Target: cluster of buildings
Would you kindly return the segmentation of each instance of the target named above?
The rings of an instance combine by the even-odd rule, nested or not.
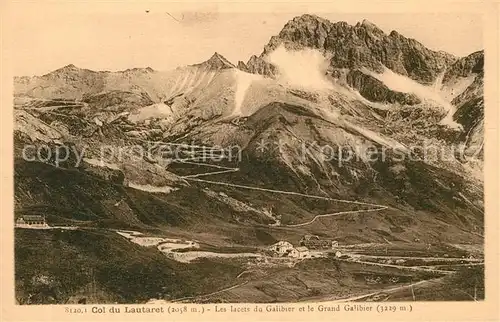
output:
[[[269,247],[269,250],[274,253],[278,256],[281,257],[285,257],[304,258],[309,257],[310,253],[307,247],[301,246],[295,248],[290,242],[284,241],[279,241]]]
[[[268,250],[272,252],[279,257],[306,258],[312,257],[312,252],[323,250],[334,249],[338,248],[338,242],[336,241],[321,239],[317,236],[313,235],[305,235],[299,243],[299,246],[295,247],[289,242],[285,241],[280,241],[270,246]],[[341,253],[337,251],[335,256],[340,257]]]

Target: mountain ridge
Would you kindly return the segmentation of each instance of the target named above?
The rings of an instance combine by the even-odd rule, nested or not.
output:
[[[330,61],[330,68],[335,69],[343,68],[358,69],[365,66],[376,72],[383,72],[382,65],[400,74],[411,78],[425,84],[431,84],[436,78],[438,73],[455,61],[457,57],[443,51],[432,51],[414,39],[404,37],[394,30],[388,35],[374,24],[366,20],[353,26],[344,21],[334,22],[314,15],[306,14],[294,18],[287,22],[277,36],[272,37],[258,58],[263,58],[267,56],[280,45],[284,45],[286,49],[296,50],[306,47],[315,48],[333,55]],[[250,70],[259,73],[259,69]]]

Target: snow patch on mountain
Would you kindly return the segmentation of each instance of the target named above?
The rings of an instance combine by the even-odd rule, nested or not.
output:
[[[128,186],[129,187],[138,190],[154,193],[164,193],[166,194],[179,189],[168,186],[155,186],[148,184],[138,184],[130,182],[129,181]]]
[[[131,122],[141,122],[148,119],[153,118],[169,118],[173,117],[173,112],[171,108],[167,105],[163,103],[157,103],[142,108],[135,113],[129,115],[128,118]]]
[[[374,77],[380,81],[390,89],[394,91],[406,93],[412,93],[421,99],[434,102],[444,108],[447,114],[441,121],[441,125],[446,125],[452,128],[461,128],[461,126],[453,120],[453,115],[456,110],[455,106],[443,97],[440,91],[434,86],[429,86],[423,85],[403,75],[398,74],[387,68],[384,68],[384,73],[376,73],[364,68],[363,72]]]
[[[242,105],[249,88],[251,84],[255,81],[261,80],[264,78],[260,75],[256,74],[252,74],[237,70],[235,70],[236,76],[236,80],[235,103],[235,107],[232,113],[232,116],[242,116]]]
[[[475,81],[476,75],[470,75],[466,77],[460,77],[449,83],[444,85],[439,86],[439,88],[441,95],[446,101],[450,102],[456,97],[462,93]]]

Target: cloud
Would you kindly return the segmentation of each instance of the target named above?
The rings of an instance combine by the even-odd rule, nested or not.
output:
[[[268,55],[266,60],[277,67],[280,73],[278,80],[291,86],[317,90],[328,89],[333,89],[333,84],[327,78],[325,74],[329,65],[329,60],[320,51],[313,49],[304,49],[296,51],[288,50],[282,45]]]

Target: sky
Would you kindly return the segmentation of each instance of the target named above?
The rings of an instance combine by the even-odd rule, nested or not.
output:
[[[252,54],[259,55],[272,36],[277,35],[287,21],[305,12],[226,12],[210,6],[199,9],[170,11],[166,8],[151,8],[147,6],[116,12],[109,10],[57,10],[47,5],[43,7],[19,8],[11,7],[11,51],[13,58],[13,71],[15,75],[41,75],[69,64],[88,69],[113,71],[136,67],[151,67],[157,70],[168,70],[180,66],[202,62],[210,57],[214,52],[218,52],[235,64],[240,60],[247,61]],[[407,37],[414,38],[433,50],[443,50],[458,56],[464,56],[483,48],[481,15],[471,13],[412,13],[382,14],[376,13],[356,14],[321,12],[317,14],[333,22],[344,21],[353,24],[366,19],[374,23],[387,33],[396,30]]]

